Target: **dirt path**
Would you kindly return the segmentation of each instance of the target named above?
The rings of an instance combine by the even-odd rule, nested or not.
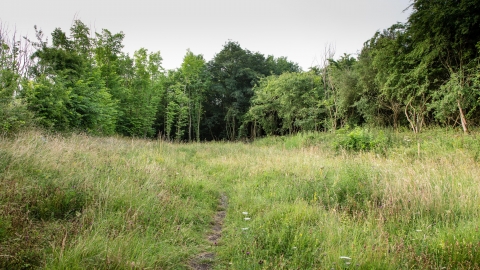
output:
[[[222,236],[223,222],[226,215],[226,212],[228,200],[227,196],[225,194],[221,194],[221,195],[217,209],[217,211],[214,218],[211,232],[207,236],[207,238],[213,248],[216,246]],[[196,270],[205,270],[212,269],[215,257],[215,253],[212,251],[205,251],[196,256],[190,263],[191,269]]]

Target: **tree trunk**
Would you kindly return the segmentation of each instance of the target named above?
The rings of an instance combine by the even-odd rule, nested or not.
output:
[[[192,140],[192,118],[190,106],[189,104],[189,121],[188,136],[188,141],[191,142]]]
[[[457,103],[462,126],[464,133],[468,133],[469,132],[468,129],[466,120],[463,110],[461,106],[460,101],[461,100],[457,99]]]
[[[201,105],[200,101],[198,105],[197,103],[198,108],[197,117],[197,125],[196,138],[197,142],[200,142],[200,128],[201,112]]]
[[[419,132],[418,122],[417,115],[415,108],[411,105],[411,101],[407,103],[407,104],[405,107],[405,114],[409,123],[410,123],[412,129],[415,134]],[[412,118],[410,118],[408,110],[409,106],[410,106],[413,111],[411,114]]]

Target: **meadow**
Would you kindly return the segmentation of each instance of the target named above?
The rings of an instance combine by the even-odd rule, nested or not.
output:
[[[250,142],[173,143],[157,140],[147,140],[116,137],[95,137],[79,134],[59,136],[33,130],[0,140],[0,269],[376,269],[480,269],[480,145],[477,131],[465,136],[459,130],[431,129],[416,135],[408,131],[372,130],[356,128],[335,133],[307,133],[286,137],[269,137]],[[216,233],[214,240],[208,238]]]

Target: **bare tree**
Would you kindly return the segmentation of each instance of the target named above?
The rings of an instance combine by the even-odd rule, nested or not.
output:
[[[7,26],[0,21],[0,77],[1,91],[8,91],[10,96],[13,98],[17,95],[20,88],[20,82],[22,78],[26,78],[31,64],[31,52],[29,43],[26,37],[18,38],[16,30],[14,30],[11,34]],[[5,94],[6,93],[2,93],[3,98]]]
[[[329,66],[330,60],[332,60],[335,54],[336,49],[334,45],[330,44],[326,44],[323,52],[321,56],[320,63],[321,66],[319,68],[321,72],[322,80],[324,86],[326,105],[329,115],[331,123],[330,124],[330,128],[334,131],[336,130],[337,126],[338,115],[337,96],[335,85],[334,85],[331,73],[329,71]]]

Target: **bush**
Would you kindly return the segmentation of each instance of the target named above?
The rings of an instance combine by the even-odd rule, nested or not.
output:
[[[369,130],[356,127],[350,131],[348,126],[345,128],[343,128],[337,131],[337,135],[334,142],[334,148],[337,150],[344,149],[350,151],[369,151],[373,150],[377,152],[385,153],[386,149],[392,146],[392,138],[383,131],[379,131],[376,135]]]
[[[0,104],[0,134],[7,135],[11,134],[16,133],[26,127],[33,125],[33,114],[27,110],[26,105],[19,100],[15,100],[8,104]]]

